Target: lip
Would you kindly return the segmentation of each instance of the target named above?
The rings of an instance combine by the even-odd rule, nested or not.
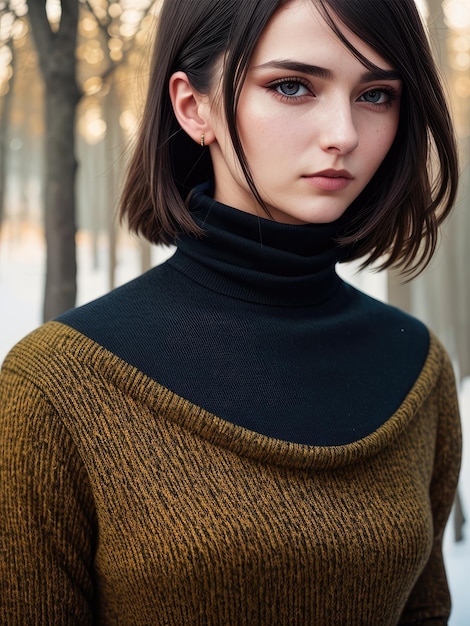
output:
[[[346,170],[327,169],[322,171],[307,175],[303,177],[309,185],[325,191],[339,191],[347,187],[354,179],[351,173]]]

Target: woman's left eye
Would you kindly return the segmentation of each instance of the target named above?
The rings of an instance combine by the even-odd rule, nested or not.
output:
[[[372,89],[362,94],[359,99],[365,102],[372,104],[386,104],[390,102],[391,98],[390,94],[384,90],[378,89]]]

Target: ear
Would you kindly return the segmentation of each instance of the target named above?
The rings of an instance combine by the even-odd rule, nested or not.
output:
[[[205,119],[208,108],[207,103],[207,97],[200,94],[192,87],[187,76],[184,72],[178,71],[171,76],[169,84],[169,93],[175,115],[181,127],[195,142],[200,144],[203,136],[204,145],[208,145],[214,138],[213,134],[210,127],[209,121]]]

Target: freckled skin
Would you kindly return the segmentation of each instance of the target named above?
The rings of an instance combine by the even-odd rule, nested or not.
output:
[[[259,191],[273,218],[280,222],[296,224],[329,222],[338,218],[366,186],[382,162],[393,142],[398,128],[401,86],[401,80],[363,80],[367,70],[342,44],[326,24],[311,2],[296,0],[281,8],[271,19],[257,44],[239,102],[237,122],[242,144]],[[209,96],[201,110],[216,135],[210,146],[216,179],[215,199],[249,213],[266,216],[249,189],[233,150],[217,96]],[[374,64],[385,70],[394,70],[387,62],[338,21],[338,25],[355,47]],[[293,61],[326,69],[328,76],[320,76],[297,70],[276,67],[272,64],[281,60]],[[311,175],[331,169],[347,171],[348,175],[342,184]]]

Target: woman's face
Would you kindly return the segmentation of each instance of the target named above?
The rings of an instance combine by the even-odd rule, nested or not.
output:
[[[238,106],[237,125],[244,150],[256,185],[273,218],[280,222],[295,224],[329,222],[337,219],[368,184],[389,150],[396,135],[399,119],[401,82],[391,66],[372,49],[338,22],[338,26],[358,51],[383,71],[378,76],[370,73],[341,43],[321,17],[311,0],[294,0],[275,13],[259,40],[251,61]],[[250,190],[233,149],[219,99],[215,96],[208,99],[206,114],[215,137],[210,146],[215,175],[215,199],[249,213],[265,216]]]

